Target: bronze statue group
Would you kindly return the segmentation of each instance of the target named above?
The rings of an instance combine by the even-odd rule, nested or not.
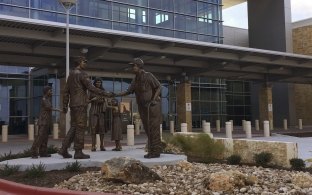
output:
[[[103,88],[101,79],[97,78],[92,82],[86,72],[84,71],[87,65],[87,60],[83,57],[78,57],[73,60],[75,68],[71,70],[67,80],[63,94],[63,110],[52,108],[51,98],[52,94],[52,88],[48,86],[44,87],[38,123],[38,136],[36,137],[31,149],[32,154],[31,158],[46,157],[52,156],[47,153],[47,147],[49,126],[52,119],[52,111],[58,111],[67,113],[69,106],[71,119],[70,124],[70,128],[65,137],[58,153],[65,158],[72,158],[72,155],[68,153],[68,149],[73,142],[74,144],[74,159],[87,159],[91,156],[83,153],[84,143],[84,134],[87,127],[87,123],[88,119],[91,132],[92,144],[91,151],[96,151],[96,134],[100,134],[100,150],[105,152],[104,141],[104,134],[107,130],[105,123],[105,116],[110,108],[113,116],[111,139],[115,141],[115,146],[114,151],[121,151],[122,147],[120,141],[122,138],[122,132],[120,112],[120,106],[116,97],[124,96],[135,93],[139,112],[147,138],[147,153],[143,158],[156,158],[160,157],[161,150],[160,125],[162,121],[160,92],[161,88],[160,82],[155,78],[153,74],[144,70],[144,63],[142,59],[136,58],[130,63],[135,77],[126,91],[118,93],[108,92]],[[89,112],[89,120],[87,116],[87,109],[89,102],[91,105]]]

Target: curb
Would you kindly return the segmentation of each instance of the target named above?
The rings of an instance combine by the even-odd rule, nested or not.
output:
[[[0,194],[11,195],[23,195],[27,194],[36,195],[114,195],[111,193],[89,192],[81,191],[66,190],[60,189],[49,188],[39,187],[27,185],[22,184],[0,179]]]

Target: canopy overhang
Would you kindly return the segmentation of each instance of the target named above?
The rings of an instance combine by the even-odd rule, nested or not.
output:
[[[70,25],[70,56],[76,56],[81,55],[82,49],[88,49],[87,57],[89,60],[89,70],[116,72],[124,72],[129,61],[136,57],[142,58],[146,64],[146,69],[160,76],[166,77],[177,78],[182,76],[205,76],[232,79],[272,82],[312,83],[312,57],[304,55],[234,46],[164,37],[105,29],[74,25]],[[42,68],[53,68],[65,71],[65,23],[50,22],[38,20],[0,15],[0,64],[7,65],[11,65],[28,66]]]

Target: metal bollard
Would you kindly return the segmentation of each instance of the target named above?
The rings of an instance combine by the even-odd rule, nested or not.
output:
[[[220,132],[220,120],[216,120],[216,128],[217,132]]]
[[[54,123],[53,126],[53,139],[58,139],[59,137],[58,138],[59,134],[59,127],[58,123]]]
[[[136,135],[140,135],[140,121],[139,120],[135,120],[135,133]]]
[[[242,120],[242,127],[243,131],[246,131],[246,126],[245,128],[246,123],[245,125],[246,120]]]
[[[100,135],[98,134],[96,134],[96,148],[99,149],[100,149]]]
[[[2,142],[7,142],[8,140],[8,125],[2,125]]]
[[[209,122],[205,122],[204,126],[203,127],[203,132],[205,133],[209,133],[207,134],[211,133],[210,123]]]
[[[283,122],[284,130],[287,130],[288,129],[287,120],[288,119],[284,119]]]
[[[251,122],[250,121],[246,121],[245,123],[246,137],[247,139],[251,139],[252,137],[251,126]]]
[[[304,129],[303,128],[303,126],[302,119],[299,119],[298,123],[299,121],[299,125],[298,125],[300,130]]]
[[[270,137],[270,128],[269,121],[265,121],[263,122],[264,128],[264,137]]]
[[[174,131],[174,121],[170,121],[170,133],[172,133],[173,135]]]
[[[187,132],[187,123],[181,123],[181,132]]]
[[[258,132],[260,129],[259,120],[255,120],[255,128]]]
[[[127,125],[127,145],[129,146],[133,146],[134,144],[134,125]]]
[[[227,122],[225,123],[226,129],[226,138],[232,138],[232,131],[231,122]]]
[[[28,127],[28,140],[32,141],[33,139],[34,141],[34,125],[33,124],[29,124]]]

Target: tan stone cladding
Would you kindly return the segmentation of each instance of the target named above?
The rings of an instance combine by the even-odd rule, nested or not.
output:
[[[312,107],[312,85],[308,84],[294,84],[294,92],[295,96],[294,97],[295,105],[296,119],[303,119],[303,125],[311,125],[312,123],[312,117],[311,113]],[[308,26],[306,26],[293,29],[293,52],[298,54],[311,55],[312,55],[312,25]]]

